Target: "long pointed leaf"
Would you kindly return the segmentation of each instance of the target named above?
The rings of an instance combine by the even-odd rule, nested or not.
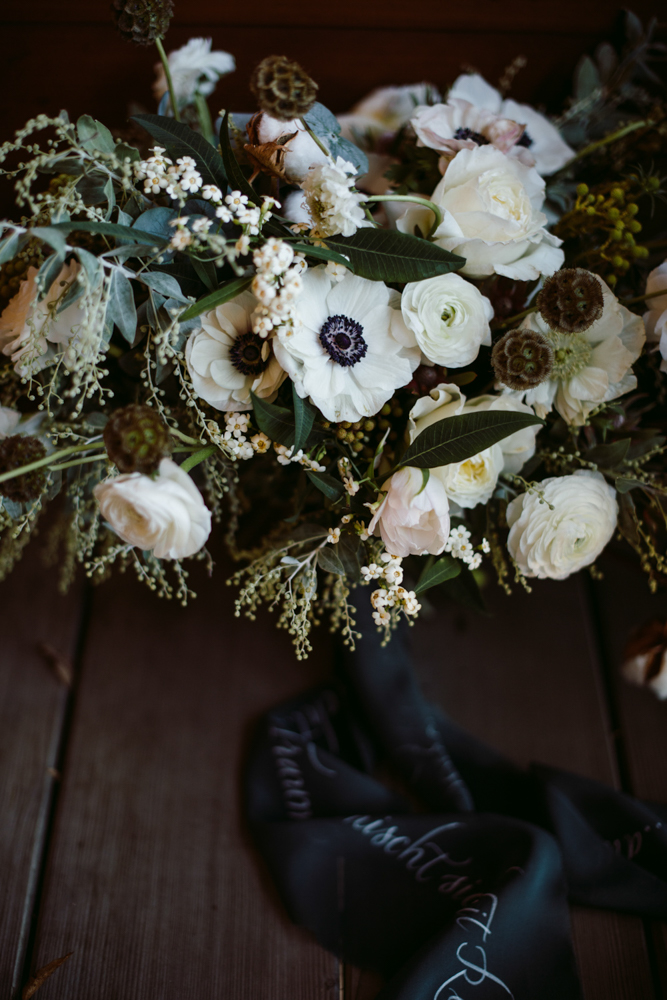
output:
[[[296,391],[294,383],[292,383],[294,411],[295,425],[295,436],[294,447],[296,452],[305,446],[313,426],[316,413],[315,409],[306,399],[302,399]]]
[[[508,411],[482,411],[448,417],[430,425],[416,437],[401,458],[400,467],[409,466],[420,468],[433,468],[464,461],[520,430],[532,425],[544,423],[535,415]]]
[[[273,441],[291,448],[294,443],[295,426],[293,413],[287,408],[268,403],[251,392],[251,396],[255,419],[260,429]]]
[[[419,594],[432,587],[440,584],[459,575],[461,571],[461,563],[456,561],[452,556],[445,555],[428,568],[423,571],[414,589],[415,594]]]
[[[465,264],[465,259],[423,239],[396,231],[367,228],[357,229],[352,237],[335,236],[325,239],[326,245],[348,257],[355,273],[366,278],[388,282],[412,282],[457,270]]]
[[[212,310],[217,306],[235,297],[248,288],[252,282],[252,276],[244,276],[227,282],[211,293],[189,307],[180,317],[180,321],[186,321],[194,318],[204,312]]]
[[[162,145],[166,148],[173,159],[183,156],[192,156],[195,160],[204,184],[214,184],[224,192],[227,186],[227,178],[223,162],[219,153],[205,138],[181,122],[164,116],[147,114],[138,114],[131,118],[145,129]]]

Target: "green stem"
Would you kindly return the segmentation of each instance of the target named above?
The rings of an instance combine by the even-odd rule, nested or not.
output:
[[[202,131],[203,136],[207,139],[214,148],[218,148],[209,108],[205,98],[198,90],[195,94],[195,100],[199,121]]]
[[[301,118],[300,120],[305,129],[320,149],[327,157],[331,158],[331,154],[325,145],[320,139],[313,131],[308,125],[304,118]]]
[[[625,306],[636,304],[655,297],[667,295],[667,288],[666,288],[647,294],[634,297],[635,298],[623,299],[618,300]]]
[[[198,440],[191,437],[185,434],[176,428],[170,427],[169,431],[171,435],[188,444],[197,445],[202,444]]]
[[[521,320],[532,313],[537,311],[537,306],[532,306],[525,310],[508,318],[502,323],[493,328],[496,329],[504,329],[511,326],[515,323]]]
[[[51,471],[61,470],[76,466],[82,465],[88,463],[104,460],[108,458],[107,453],[105,452],[97,455],[88,456],[67,462],[49,466]]]
[[[4,472],[0,474],[0,483],[8,480],[51,464],[56,460],[79,451],[84,451],[96,447],[96,445],[89,443],[72,446],[57,451],[43,458],[14,469]]]
[[[199,450],[186,459],[180,466],[184,472],[188,472],[197,465],[204,461],[212,455],[218,450],[216,446],[210,445]]]
[[[170,97],[170,101],[174,117],[176,121],[181,121],[176,100],[174,88],[167,56],[163,46],[161,37],[156,37],[155,42],[164,70]]]
[[[650,127],[655,123],[651,120],[642,120],[625,126],[597,141],[590,144],[578,152],[556,172],[559,173],[571,166],[573,163],[595,151],[596,150],[614,142],[623,137],[643,127]]]
[[[441,208],[433,202],[427,199],[416,196],[408,195],[377,195],[366,198],[367,202],[384,202],[388,201],[403,202],[410,202],[421,205],[431,210],[435,216],[435,220],[427,237],[430,238],[437,230],[442,223],[444,217]]]

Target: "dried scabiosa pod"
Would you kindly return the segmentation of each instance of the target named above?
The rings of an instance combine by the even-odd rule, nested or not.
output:
[[[283,56],[269,56],[260,62],[253,73],[250,83],[251,90],[257,99],[260,109],[275,118],[285,122],[300,118],[309,112],[316,101],[318,86],[299,64]]]
[[[661,699],[667,699],[667,622],[655,619],[646,623],[632,635],[625,648],[622,669],[624,677],[630,682],[650,688]]]
[[[547,279],[536,300],[537,307],[542,316],[552,330],[567,333],[577,333],[586,330],[602,315],[604,302],[602,288],[599,279],[593,273],[581,268],[567,268],[559,271]]]
[[[40,460],[46,457],[47,451],[43,443],[34,437],[20,434],[6,437],[0,441],[0,473],[5,473]],[[44,492],[46,485],[46,472],[42,469],[36,469],[0,483],[0,494],[10,500],[19,503],[25,503],[36,499]]]
[[[103,437],[106,450],[109,457],[121,473],[139,472],[149,474],[156,471],[162,458],[167,457],[171,452],[168,428],[158,413],[151,407],[140,404],[131,404],[114,412],[105,426]]]
[[[552,348],[545,338],[539,333],[530,329],[516,329],[508,332],[494,345],[491,360],[496,377],[503,385],[515,390],[525,390],[533,388],[547,379],[553,367],[554,359]]]
[[[127,40],[140,45],[149,45],[154,43],[165,35],[172,17],[174,8],[173,0],[113,0],[112,5],[116,27],[122,36]]]

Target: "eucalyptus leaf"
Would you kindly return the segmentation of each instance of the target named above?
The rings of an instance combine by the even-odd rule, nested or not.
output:
[[[170,226],[170,222],[174,219],[178,217],[178,213],[175,209],[167,207],[155,207],[141,213],[135,221],[131,223],[133,227],[148,233],[152,233],[166,241],[170,240],[173,233],[173,227]]]
[[[294,442],[295,428],[294,413],[287,408],[268,403],[251,392],[251,397],[255,419],[261,431],[267,435],[271,440],[290,448]]]
[[[115,156],[121,161],[128,159],[132,162],[137,162],[141,157],[138,149],[125,143],[118,143],[115,148]]]
[[[36,284],[38,292],[38,301],[43,300],[56,279],[60,273],[63,265],[63,258],[58,254],[52,254],[43,262],[38,271],[36,278]]]
[[[18,251],[20,239],[22,234],[17,231],[13,231],[0,242],[0,265],[12,259]]]
[[[303,116],[303,120],[311,131],[323,142],[334,161],[340,156],[355,166],[358,174],[366,174],[369,168],[367,156],[361,149],[342,136],[340,123],[328,108],[317,101],[308,113]]]
[[[177,280],[173,275],[160,271],[144,271],[137,275],[137,279],[155,291],[157,291],[167,298],[175,299],[177,302],[188,303],[188,299],[182,292]]]
[[[83,174],[76,185],[76,190],[86,205],[92,206],[101,205],[107,201],[106,189],[107,179],[106,175],[100,171],[94,171],[89,174]]]
[[[190,306],[185,312],[181,318],[182,321],[190,320],[204,312],[212,310],[217,306],[235,297],[248,288],[252,282],[252,276],[244,276],[227,282],[211,293]]]
[[[356,274],[369,279],[387,282],[412,282],[457,270],[465,264],[465,259],[423,239],[393,230],[363,228],[357,230],[351,237],[335,236],[325,239],[326,245],[350,258],[352,268]]]
[[[137,324],[137,316],[133,292],[130,280],[118,269],[114,269],[111,276],[109,300],[107,310],[107,317],[116,325],[127,342],[132,345],[135,339]]]
[[[509,411],[482,411],[448,417],[431,424],[418,435],[402,456],[399,467],[433,468],[464,461],[520,430],[536,424],[543,424],[542,420],[534,415]]]
[[[425,568],[420,577],[414,589],[415,594],[419,594],[432,587],[440,584],[457,576],[461,573],[461,562],[448,555],[442,557],[430,566]]]
[[[87,115],[83,115],[77,121],[76,125],[77,133],[80,145],[89,152],[97,150],[108,154],[116,152],[116,146],[112,134],[106,126]]]
[[[316,410],[306,399],[302,399],[298,394],[294,383],[292,383],[292,390],[294,410],[295,426],[295,433],[294,448],[296,452],[304,448],[312,430],[316,414]]]
[[[131,119],[139,124],[166,149],[174,160],[183,156],[192,156],[202,177],[202,183],[216,185],[224,192],[227,186],[227,177],[221,156],[217,151],[204,137],[181,122],[164,116],[147,114],[138,114]]]
[[[122,225],[131,226],[133,223],[133,217],[118,207],[117,210],[117,223]]]
[[[95,255],[91,253],[84,248],[76,247],[74,251],[86,273],[89,283],[92,288],[96,288],[103,278],[103,266]]]
[[[345,570],[343,565],[333,546],[326,545],[319,550],[317,557],[318,566],[325,572],[343,576],[345,575]]]
[[[340,499],[346,492],[342,483],[327,473],[321,473],[307,470],[306,474],[309,480],[329,499],[333,501]]]
[[[41,227],[33,227],[31,231],[31,235],[47,243],[64,259],[67,249],[67,244],[64,231],[66,226],[68,232],[81,227],[80,225],[71,223],[66,223],[55,226]]]
[[[159,248],[163,241],[153,234],[136,228],[109,222],[78,222],[68,221],[47,227],[49,232],[55,231],[55,236],[61,236],[64,244],[64,234],[74,231],[90,232],[113,237],[122,242],[133,242]],[[47,228],[42,229],[38,227],[31,232],[50,243],[46,236],[39,235],[42,232],[47,232]]]
[[[574,79],[574,87],[575,97],[579,100],[589,97],[600,87],[601,83],[599,74],[596,65],[588,55],[584,55],[580,60],[575,70]]]

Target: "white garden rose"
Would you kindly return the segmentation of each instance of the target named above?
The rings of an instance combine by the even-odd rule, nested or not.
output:
[[[448,498],[443,485],[437,477],[421,469],[406,467],[393,474],[384,487],[386,494],[369,525],[368,533],[380,534],[388,552],[403,558],[409,555],[440,554],[444,549],[449,535],[450,523]]]
[[[124,542],[141,549],[152,551],[157,558],[180,559],[193,555],[203,547],[211,532],[211,515],[191,477],[170,459],[165,458],[160,462],[159,471],[155,478],[141,473],[123,474],[99,483],[94,490],[102,515]]]
[[[436,244],[467,259],[460,273],[477,279],[496,273],[518,280],[532,281],[543,275],[551,275],[562,266],[564,258],[559,239],[546,230],[547,218],[541,210],[545,194],[545,183],[535,169],[507,156],[491,145],[459,150],[450,163],[430,198],[443,210],[444,218],[434,235]],[[396,223],[402,232],[412,233],[416,224],[426,234],[432,225],[432,214],[429,209],[413,206]]]
[[[525,493],[512,500],[507,509],[507,519],[509,527],[508,548],[511,556],[525,576],[561,580],[594,562],[613,536],[617,523],[618,509],[615,491],[598,471],[580,470],[571,475],[549,478],[540,483],[540,493]]]
[[[490,301],[471,283],[455,273],[449,273],[406,285],[401,300],[402,315],[407,325],[414,333],[418,345],[428,362],[454,368],[470,364],[478,355],[480,345],[491,346],[490,321],[493,317],[494,311]]]
[[[21,418],[20,412],[12,408],[8,407],[0,406],[0,440],[5,437],[10,436],[16,433],[17,426]]]
[[[245,292],[233,299],[200,316],[201,327],[192,332],[186,344],[186,363],[196,394],[219,411],[241,411],[251,409],[251,391],[261,398],[272,401],[286,375],[274,355],[270,341],[262,338],[252,330],[251,317],[259,302],[250,292]]]
[[[647,340],[657,344],[662,358],[661,371],[667,371],[667,260],[650,272],[646,286],[646,294],[655,296],[647,301],[648,310],[644,314],[643,319],[645,324]],[[664,290],[664,295],[657,295],[656,293]]]
[[[430,470],[442,481],[450,501],[462,508],[471,508],[488,501],[492,496],[500,474],[516,474],[535,451],[535,438],[540,425],[535,425],[514,433],[500,442],[460,463],[454,463]],[[408,424],[408,435],[411,443],[426,427],[443,419],[477,410],[515,410],[522,413],[532,413],[531,408],[510,397],[484,395],[467,402],[465,396],[455,384],[442,384],[417,401],[411,411]]]

